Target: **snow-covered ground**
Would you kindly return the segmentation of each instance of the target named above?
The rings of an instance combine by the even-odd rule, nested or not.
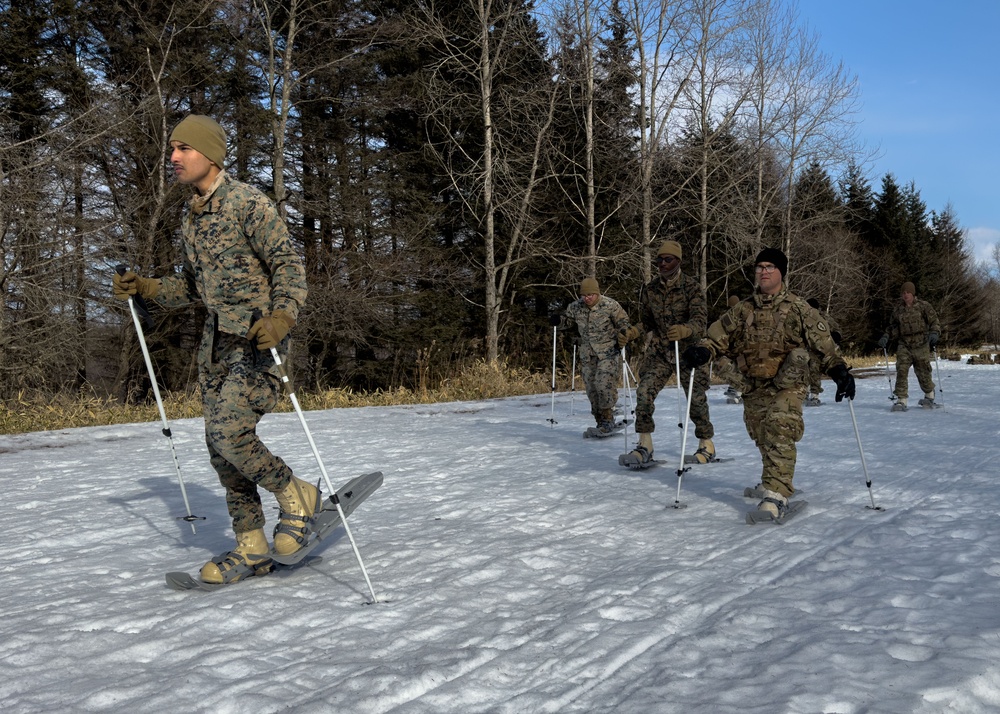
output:
[[[194,535],[186,522],[168,442],[154,423],[0,437],[1,513],[8,544],[0,581],[0,701],[3,712],[556,712],[965,713],[1000,711],[1000,448],[997,403],[1000,367],[941,362],[944,409],[891,413],[885,373],[859,380],[855,411],[873,487],[867,489],[848,403],[834,404],[829,380],[822,407],[806,410],[796,481],[809,508],[784,526],[745,524],[743,489],[759,479],[759,457],[742,424],[742,406],[726,405],[720,386],[709,393],[719,455],[735,460],[690,469],[681,482],[682,509],[674,509],[680,440],[675,389],[667,388],[657,402],[656,456],[670,462],[640,473],[617,466],[626,439],[584,440],[581,432],[591,423],[584,395],[557,394],[553,413],[549,395],[485,402],[307,412],[306,417],[335,484],[374,468],[384,471],[385,483],[350,519],[379,602],[369,605],[370,595],[346,536],[327,543],[318,565],[248,581],[214,593],[174,592],[163,583],[166,570],[194,570],[233,543],[222,494],[208,463],[198,419],[171,423],[193,513],[206,517]],[[318,479],[318,469],[294,413],[268,416],[260,427],[265,440],[304,477]]]

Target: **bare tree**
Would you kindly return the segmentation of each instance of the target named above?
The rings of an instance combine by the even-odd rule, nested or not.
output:
[[[512,286],[513,271],[525,258],[533,230],[532,201],[540,180],[542,148],[552,119],[554,86],[550,79],[537,76],[545,58],[532,49],[539,46],[535,24],[521,2],[502,0],[476,0],[470,5],[467,30],[447,25],[433,4],[419,2],[415,11],[423,33],[438,49],[438,59],[428,68],[429,96],[428,119],[436,128],[435,135],[444,139],[431,146],[470,216],[474,218],[482,244],[481,258],[469,257],[483,274],[486,321],[486,360],[495,363],[499,353],[500,317],[505,296]],[[468,130],[478,132],[477,141],[468,141]]]
[[[637,49],[639,132],[639,195],[641,232],[637,239],[637,246],[641,252],[641,271],[643,283],[651,278],[652,244],[659,228],[653,223],[658,206],[670,197],[654,197],[654,174],[658,158],[668,141],[671,128],[676,126],[675,117],[684,90],[691,78],[694,66],[689,60],[687,49],[691,34],[691,17],[687,2],[631,0],[625,12],[633,32]]]

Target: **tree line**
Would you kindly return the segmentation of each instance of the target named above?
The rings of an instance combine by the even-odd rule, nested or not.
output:
[[[180,264],[179,224],[186,190],[166,178],[169,129],[191,111],[216,117],[230,137],[227,171],[265,191],[278,205],[305,262],[310,293],[294,335],[293,362],[300,385],[374,390],[441,379],[474,358],[546,369],[551,348],[547,316],[575,298],[580,279],[596,275],[605,291],[631,310],[660,240],[674,237],[684,247],[683,269],[700,279],[715,317],[733,294],[747,297],[752,289],[751,259],[763,246],[781,247],[790,258],[789,285],[799,296],[814,297],[839,321],[848,350],[873,350],[904,280],[911,280],[940,313],[945,345],[998,339],[999,290],[989,271],[974,263],[954,209],[928,210],[917,187],[887,174],[876,188],[863,168],[872,157],[856,140],[857,78],[830,57],[788,4],[777,0],[482,0],[192,0],[0,0],[0,286],[0,397],[94,388],[132,399],[145,395],[144,367],[127,310],[110,299],[110,273],[121,263],[144,275],[166,275]],[[204,316],[194,307],[157,312],[146,338],[165,389],[186,390],[195,383],[194,351]]]

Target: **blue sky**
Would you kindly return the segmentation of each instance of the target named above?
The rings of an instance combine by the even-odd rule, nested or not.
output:
[[[858,77],[861,96],[859,138],[877,152],[870,173],[874,190],[880,190],[882,176],[891,172],[902,186],[913,180],[929,210],[941,212],[950,201],[962,227],[966,228],[976,259],[986,259],[992,245],[1000,242],[1000,63],[997,52],[1000,28],[1000,0],[799,0],[800,19],[819,35],[821,49]]]

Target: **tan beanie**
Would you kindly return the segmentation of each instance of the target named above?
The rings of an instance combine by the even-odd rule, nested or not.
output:
[[[588,277],[581,282],[580,289],[580,295],[600,294],[599,282],[594,277]]]
[[[224,131],[218,123],[210,117],[192,114],[183,119],[174,129],[170,137],[170,141],[178,141],[192,147],[219,167],[223,168],[226,155],[226,136]]]
[[[915,288],[914,283],[910,282],[904,282],[901,288],[901,293],[909,293],[915,296]]]
[[[677,241],[671,240],[666,240],[661,244],[657,254],[658,256],[669,255],[675,256],[679,261],[682,257],[682,250],[680,245]]]

